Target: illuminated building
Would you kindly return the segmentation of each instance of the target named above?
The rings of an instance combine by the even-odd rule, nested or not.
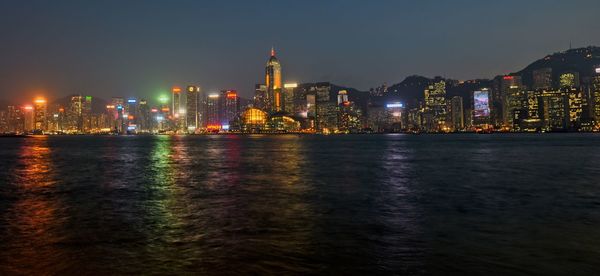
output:
[[[159,106],[157,110],[153,116],[156,123],[157,128],[158,132],[163,132],[169,129],[171,120],[170,121],[171,115],[171,105],[169,101],[170,97],[165,94],[163,94],[158,97]]]
[[[2,110],[1,112],[0,110],[0,133],[7,133],[8,131],[8,115],[6,111]]]
[[[403,127],[403,123],[405,115],[405,109],[404,105],[400,102],[388,102],[385,106],[387,112],[386,116],[387,120],[385,127],[387,132],[397,132],[401,131]]]
[[[533,71],[533,84],[532,86],[533,90],[544,89],[551,89],[552,87],[552,68],[542,68]]]
[[[34,107],[30,105],[27,105],[22,108],[22,110],[24,121],[24,126],[23,131],[27,133],[32,133],[35,129],[35,120]]]
[[[236,90],[225,90],[221,92],[221,98],[220,102],[221,104],[220,109],[220,113],[219,117],[221,126],[223,130],[228,130],[230,126],[239,114],[240,108],[240,100]]]
[[[60,105],[56,104],[56,105],[49,107],[47,111],[47,129],[46,127],[47,132],[62,132],[63,128],[62,121],[60,117],[60,113],[64,114],[64,110]],[[58,111],[63,109],[63,112]]]
[[[150,112],[150,108],[147,102],[148,101],[144,99],[140,99],[139,101],[139,105],[138,120],[137,120],[139,128],[140,131],[149,132],[152,130],[151,116]]]
[[[449,108],[452,130],[455,131],[459,131],[463,130],[465,126],[464,122],[464,120],[463,98],[459,96],[455,96],[451,98]]]
[[[267,108],[268,97],[267,96],[267,89],[266,85],[262,84],[256,84],[255,87],[254,104],[253,102],[254,107],[264,110],[268,109]]]
[[[578,130],[582,127],[583,111],[583,92],[577,88],[564,88],[557,90],[544,90],[524,91],[519,93],[518,100],[514,101],[515,108],[513,109],[514,123],[514,130],[519,131],[536,131],[540,130],[551,131],[561,131]]]
[[[125,113],[124,103],[124,99],[120,97],[113,97],[112,100],[111,105],[108,111],[112,111],[112,117],[114,125],[113,126],[114,130],[118,133],[123,133],[127,130],[126,129],[125,123],[126,121],[123,117]]]
[[[130,133],[138,130],[138,121],[139,111],[138,100],[135,98],[129,98],[126,102],[125,111],[127,114],[126,118],[127,122],[127,128]]]
[[[505,113],[505,125],[509,126],[513,129],[519,131],[518,127],[520,126],[520,121],[524,119],[526,114],[527,104],[527,92],[523,91],[518,87],[514,86],[507,91],[505,97],[505,101],[503,110]]]
[[[47,129],[47,101],[42,98],[38,98],[34,100],[34,127],[33,129],[37,131],[46,131]]]
[[[260,132],[265,130],[267,126],[267,113],[257,108],[248,108],[242,113],[241,118],[241,130],[244,132],[251,133],[256,132]]]
[[[596,121],[596,122],[600,122],[600,68],[596,68],[595,73],[592,78],[591,92],[593,100],[592,99],[592,104],[593,116]]]
[[[315,127],[318,132],[326,132],[335,131],[337,128],[337,106],[334,95],[332,100],[331,93],[331,84],[327,82],[322,82],[320,83],[316,83],[310,90],[315,96],[316,113],[315,120]]]
[[[537,91],[525,91],[525,100],[524,107],[521,111],[520,115],[519,130],[522,131],[539,131],[543,124],[543,116],[540,112],[541,105],[540,104],[540,99],[541,93],[538,89]]]
[[[417,131],[420,129],[421,125],[421,109],[417,107],[416,107],[406,110],[406,126],[405,128],[410,131]]]
[[[373,132],[378,133],[385,132],[388,126],[390,113],[388,111],[384,103],[378,101],[372,102],[368,105],[367,114],[367,125]]]
[[[206,128],[210,130],[219,130],[221,127],[221,123],[219,119],[219,100],[220,96],[216,93],[208,94],[207,101],[206,116],[207,120],[207,124]]]
[[[269,130],[277,132],[292,132],[299,131],[300,129],[300,123],[292,118],[288,116],[281,115],[277,115],[272,117],[269,119]]]
[[[576,88],[571,88],[569,89],[565,89],[565,93],[567,94],[568,102],[568,116],[569,126],[568,126],[570,130],[578,130],[581,126],[583,111],[583,93],[580,89]]]
[[[82,121],[81,130],[84,132],[90,132],[92,129],[92,121],[91,123],[92,117],[92,97],[90,96],[84,96],[86,97],[82,97],[81,110],[81,123]]]
[[[8,120],[7,118],[8,127],[8,132],[13,133],[20,133],[24,132],[24,117],[23,110],[14,106],[8,106],[7,111]]]
[[[561,88],[565,88],[580,87],[579,73],[577,72],[566,72],[560,75],[560,86]]]
[[[337,104],[339,105],[349,101],[348,99],[348,95],[346,90],[340,90],[338,93],[337,100]]]
[[[176,130],[183,130],[185,125],[185,111],[182,106],[181,92],[181,88],[179,87],[173,87],[172,90],[172,109],[171,109],[173,121],[175,125]]]
[[[514,111],[516,107],[515,101],[526,93],[521,93],[523,89],[522,78],[519,76],[503,76],[501,80],[500,90],[500,94],[502,106],[502,116],[504,125],[508,126],[512,126],[514,122]],[[519,105],[520,108],[523,105]]]
[[[362,113],[360,109],[356,105],[354,102],[346,101],[338,106],[337,130],[341,132],[350,133],[354,133],[359,132],[363,128],[362,123]]]
[[[311,84],[297,84],[293,83],[284,85],[286,91],[286,98],[285,111],[300,121],[303,129],[314,129],[314,120],[316,112],[316,100],[315,95],[308,93],[313,85]],[[288,98],[288,94],[292,96],[292,99]]]
[[[307,127],[304,128],[316,129],[316,118],[317,114],[316,101],[316,95],[314,92],[314,87],[312,87],[306,90],[306,123]]]
[[[297,93],[298,88],[298,84],[294,83],[288,83],[284,84],[284,89],[282,94],[283,96],[283,109],[282,109],[285,113],[293,115],[296,114],[296,110],[297,110],[295,103],[295,97]]]
[[[71,97],[70,105],[67,114],[68,125],[67,130],[70,132],[78,132],[82,131],[82,103],[83,103],[82,96],[79,95],[75,95]]]
[[[491,123],[490,95],[489,89],[485,88],[480,89],[482,90],[474,91],[473,94],[473,125],[476,126],[487,128]]]
[[[539,98],[541,125],[542,129],[549,131],[563,131],[567,129],[568,125],[568,101],[567,94],[559,90],[550,90],[548,91],[545,90],[538,92]]]
[[[446,84],[444,80],[441,80],[431,85],[424,91],[425,105],[426,109],[432,114],[434,123],[429,126],[433,128],[426,130],[433,132],[442,130],[446,126],[447,106],[445,97],[446,95]]]
[[[191,133],[194,133],[196,130],[201,128],[200,121],[200,96],[201,90],[199,86],[188,86],[186,89],[186,130]]]
[[[265,81],[266,93],[267,98],[266,101],[266,109],[270,112],[277,112],[282,111],[282,96],[281,94],[282,84],[281,65],[279,61],[275,56],[275,51],[272,47],[270,57],[266,65]]]

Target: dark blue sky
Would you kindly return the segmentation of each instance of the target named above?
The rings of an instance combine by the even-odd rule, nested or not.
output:
[[[546,54],[567,49],[570,41],[576,47],[600,44],[600,0],[554,1],[550,0],[524,1],[353,1],[349,0],[331,1],[225,1],[156,1],[120,0],[116,1],[2,0],[0,6],[0,99],[24,101],[38,94],[45,94],[49,97],[80,93],[107,98],[114,96],[139,96],[152,98],[173,85],[200,84],[205,91],[236,89],[246,96],[251,95],[254,84],[263,81],[264,67],[271,45],[275,46],[282,63],[284,82],[328,81],[365,90],[385,82],[393,84],[412,74],[437,75],[461,79],[487,77],[518,70]]]

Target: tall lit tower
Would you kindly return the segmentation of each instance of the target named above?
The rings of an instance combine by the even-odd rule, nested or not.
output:
[[[24,121],[24,126],[23,128],[24,132],[33,132],[35,129],[35,118],[34,107],[31,105],[27,105],[22,108],[22,110]]]
[[[47,103],[45,99],[41,98],[38,98],[34,100],[34,129],[37,130],[44,131],[48,129],[46,129],[47,109]]]
[[[239,115],[240,107],[240,102],[239,97],[236,90],[225,90],[221,92],[221,105],[219,118],[220,120],[221,126],[224,130],[228,130],[231,123]]]
[[[219,130],[221,127],[219,119],[219,101],[220,95],[217,93],[212,93],[208,95],[206,103],[206,121],[207,125],[206,128],[210,131]]]
[[[186,128],[189,132],[194,132],[195,130],[200,128],[199,119],[199,115],[200,109],[199,111],[200,97],[200,86],[188,86],[186,90],[186,119],[187,123]]]
[[[266,107],[267,111],[272,112],[277,112],[282,110],[282,99],[281,90],[282,86],[281,69],[281,65],[279,61],[275,56],[275,51],[272,47],[270,58],[267,63],[266,68],[266,81],[265,83],[267,91],[267,102]]]
[[[185,110],[181,105],[181,88],[179,87],[173,87],[172,90],[172,113],[173,119],[175,123],[176,129],[177,130],[183,129],[183,127],[185,124]]]

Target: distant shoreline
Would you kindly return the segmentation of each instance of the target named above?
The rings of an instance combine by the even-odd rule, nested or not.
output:
[[[358,135],[363,135],[367,136],[374,135],[408,135],[412,136],[417,135],[437,136],[446,135],[470,135],[474,134],[479,135],[502,135],[525,134],[529,134],[533,135],[540,134],[593,134],[598,133],[600,136],[600,132],[499,132],[487,133],[465,132],[437,133],[420,133],[398,132],[396,133],[344,133],[330,134],[308,133],[221,133],[199,134],[118,134],[120,135],[114,134],[0,134],[0,138],[23,138],[46,137],[59,137],[90,136],[106,137],[117,136],[127,137],[140,136],[216,136],[251,136],[255,135],[268,136],[280,136],[285,135],[308,136],[335,136]]]

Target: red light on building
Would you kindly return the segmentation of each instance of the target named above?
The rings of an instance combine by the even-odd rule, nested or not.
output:
[[[181,92],[181,88],[176,86],[172,88],[172,92],[175,93],[179,93]]]
[[[506,80],[512,80],[515,78],[512,76],[504,76],[503,79]]]
[[[168,107],[164,107],[160,110],[163,112],[169,112],[170,109]]]
[[[154,108],[153,109],[152,107],[151,112],[155,113],[158,112],[158,109]]]
[[[237,92],[235,91],[227,91],[226,96],[229,99],[236,99],[237,97]]]
[[[345,106],[350,106],[350,102],[346,101],[344,101],[343,104]]]
[[[134,116],[133,115],[129,115],[128,118],[128,120],[133,120],[134,118]]]
[[[63,112],[66,110],[63,108],[59,108],[59,112]]]
[[[207,128],[209,130],[219,130],[221,127],[221,125],[208,125]]]
[[[33,106],[29,105],[27,105],[22,108],[25,110],[29,110],[27,111],[32,110],[33,110]]]

